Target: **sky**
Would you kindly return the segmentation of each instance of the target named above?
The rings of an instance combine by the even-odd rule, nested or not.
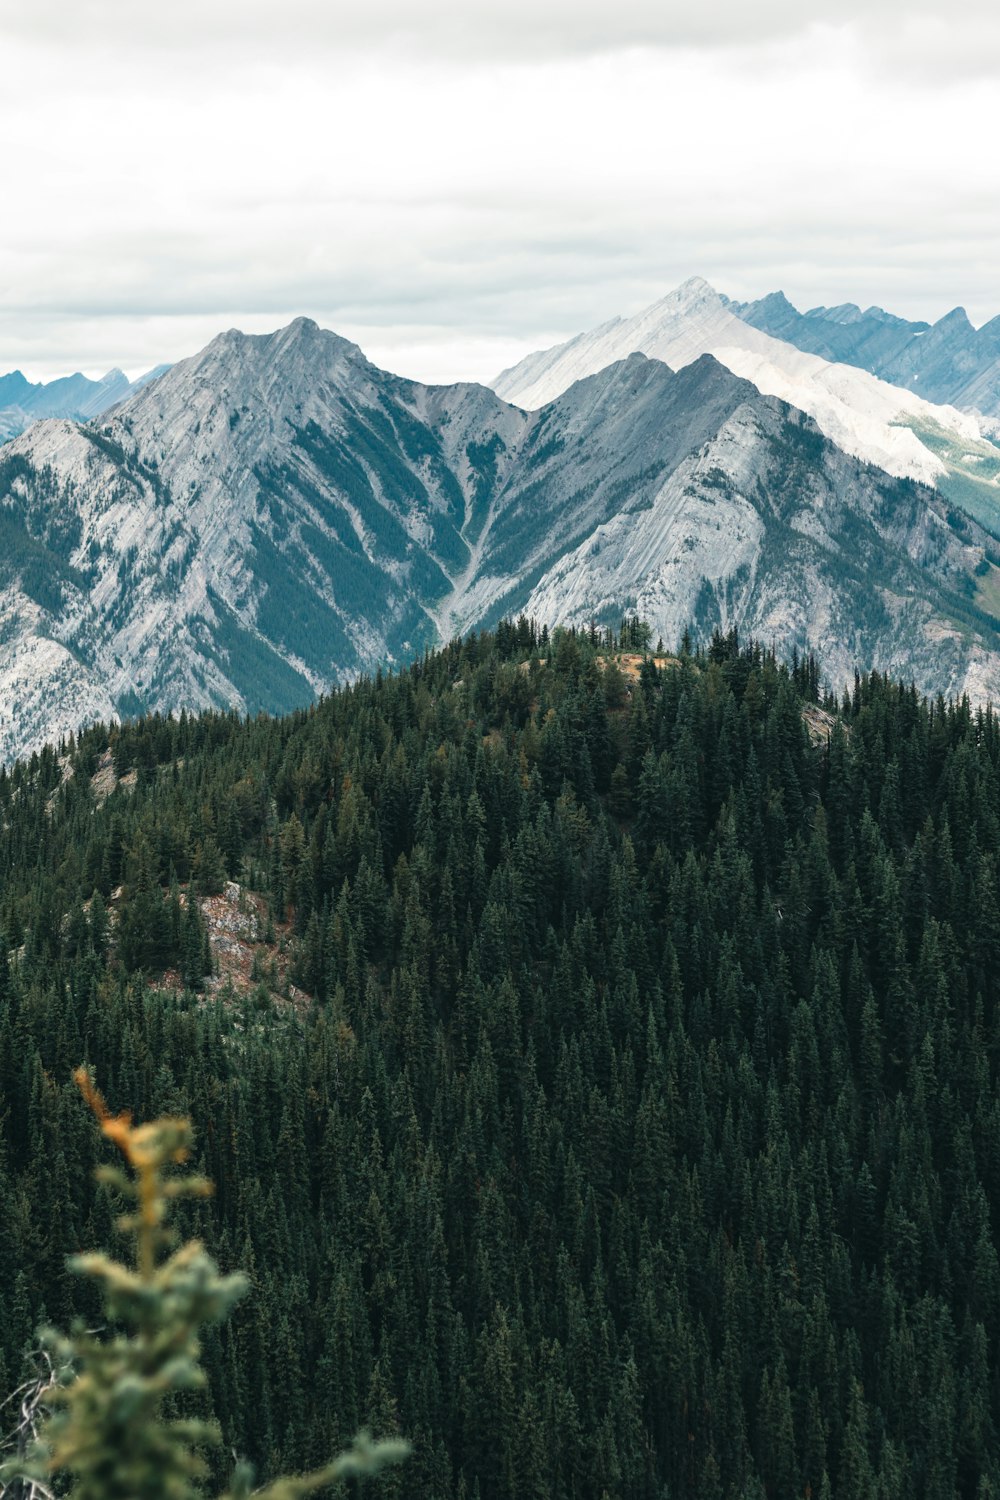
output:
[[[930,320],[961,304],[977,325],[1000,312],[1000,155],[995,147],[1000,81],[1000,13],[993,0],[955,0],[926,7],[889,0],[722,0],[355,0],[0,0],[0,373],[19,366],[31,379],[122,366],[130,375],[193,352],[226,327],[262,333],[303,313],[355,340],[379,365],[422,380],[487,379],[525,354],[619,313],[630,314],[695,274],[738,299],[780,288],[800,307],[851,300]]]

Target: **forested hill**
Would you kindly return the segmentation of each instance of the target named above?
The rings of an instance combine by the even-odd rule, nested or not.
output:
[[[541,642],[523,622],[442,650],[397,676],[360,683],[287,720],[155,719],[84,735],[65,764],[51,751],[0,779],[0,1092],[0,1384],[12,1389],[36,1322],[98,1316],[63,1267],[68,1251],[113,1241],[112,1211],[90,1185],[100,1148],[69,1074],[85,1058],[114,1108],[191,1113],[217,1197],[184,1217],[226,1267],[245,1266],[255,1291],[204,1350],[224,1442],[272,1470],[316,1463],[362,1424],[411,1436],[416,1455],[380,1492],[409,1500],[710,1500],[811,1495],[839,1500],[979,1500],[1000,1491],[996,1398],[1000,1389],[1000,911],[1000,723],[872,676],[823,713],[812,662],[789,669],[729,638],[671,660],[616,663],[608,641],[563,633]],[[292,1002],[259,985],[242,999],[202,985],[206,932],[197,902],[228,878],[270,897],[277,939],[288,930]]]

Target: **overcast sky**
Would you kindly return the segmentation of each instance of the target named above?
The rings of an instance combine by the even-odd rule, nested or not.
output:
[[[931,319],[962,303],[977,324],[1000,312],[1000,25],[994,0],[950,0],[925,9],[889,0],[810,4],[785,0],[460,0],[0,0],[0,373],[18,366],[33,378],[120,365],[131,373],[194,351],[224,327],[268,331],[302,312],[355,339],[379,364],[423,379],[486,378],[527,351],[652,300],[694,273],[739,298],[781,287],[800,306],[849,300]]]

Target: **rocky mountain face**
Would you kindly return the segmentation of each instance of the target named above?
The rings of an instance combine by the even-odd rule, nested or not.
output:
[[[987,614],[998,552],[991,538],[932,489],[888,476],[856,460],[825,439],[812,420],[774,397],[766,397],[706,356],[672,378],[687,384],[692,407],[714,398],[713,435],[658,473],[634,477],[627,502],[589,528],[583,540],[550,561],[532,588],[525,610],[543,620],[615,619],[624,606],[643,617],[672,646],[692,620],[699,635],[735,626],[786,651],[814,647],[832,683],[842,684],[860,663],[984,701],[1000,689],[997,625]],[[650,406],[664,366],[647,360]],[[573,388],[562,401],[608,379],[605,371]]]
[[[810,418],[703,355],[677,371],[637,353],[577,382],[541,410],[526,413],[480,385],[428,387],[378,371],[354,345],[302,318],[269,337],[227,332],[107,415],[83,426],[64,420],[39,422],[0,452],[0,758],[23,753],[92,719],[149,708],[286,709],[379,664],[405,661],[426,644],[524,608],[550,623],[613,621],[636,609],[672,644],[692,621],[700,633],[737,625],[785,648],[814,646],[838,684],[860,663],[912,676],[925,689],[1000,699],[1000,640],[992,612],[1000,593],[1000,554],[985,531],[928,487],[889,476],[835,447]]]
[[[975,329],[963,308],[956,308],[933,324],[906,321],[873,306],[864,311],[852,303],[799,312],[780,291],[749,303],[727,302],[729,309],[749,325],[823,358],[857,366],[891,383],[916,392],[926,400],[1000,419],[1000,316]]]
[[[525,419],[482,387],[418,388],[374,369],[354,346],[302,318],[269,338],[225,333],[107,416],[85,427],[66,421],[39,422],[0,452],[0,512],[10,532],[0,628],[7,642],[0,653],[0,701],[15,705],[0,724],[0,747],[6,753],[95,716],[149,708],[228,706],[278,710],[306,702],[333,682],[383,660],[399,660],[437,636],[430,606],[470,562],[471,544],[496,462]]]
[[[532,409],[554,399],[574,381],[636,351],[678,368],[709,352],[734,373],[812,416],[826,436],[847,452],[899,477],[912,477],[940,488],[1000,536],[1000,450],[987,438],[974,416],[933,403],[847,364],[836,364],[762,332],[737,316],[707,282],[696,277],[630,319],[617,318],[556,347],[530,355],[492,381],[495,389],[505,399]]]
[[[34,421],[49,417],[65,417],[82,421],[98,416],[165,372],[168,366],[162,365],[131,383],[121,370],[114,369],[97,381],[78,373],[45,383],[30,383],[19,370],[0,377],[0,443],[17,436]]]

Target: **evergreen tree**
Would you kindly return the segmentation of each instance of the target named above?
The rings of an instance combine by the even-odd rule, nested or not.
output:
[[[221,1439],[217,1427],[194,1416],[168,1415],[180,1395],[203,1388],[206,1379],[198,1363],[200,1331],[224,1320],[248,1288],[244,1275],[222,1276],[196,1239],[163,1256],[172,1237],[165,1224],[170,1203],[210,1192],[205,1178],[173,1176],[168,1169],[190,1155],[191,1129],[187,1120],[164,1117],[144,1126],[133,1126],[128,1115],[112,1117],[84,1068],[75,1077],[102,1130],[124,1155],[127,1169],[102,1168],[99,1179],[133,1202],[133,1210],[119,1220],[119,1229],[134,1241],[134,1263],[128,1266],[101,1253],[75,1256],[72,1268],[101,1286],[108,1318],[124,1331],[103,1339],[79,1326],[68,1338],[49,1332],[47,1340],[59,1381],[45,1395],[52,1408],[24,1465],[8,1465],[6,1478],[69,1479],[73,1500],[180,1500],[197,1495],[209,1469],[197,1448]],[[405,1456],[408,1446],[396,1439],[372,1444],[364,1435],[349,1450],[312,1475],[277,1480],[257,1494],[263,1500],[294,1500],[343,1478],[375,1473]],[[250,1494],[253,1472],[243,1464],[236,1471],[226,1500],[240,1500]]]

